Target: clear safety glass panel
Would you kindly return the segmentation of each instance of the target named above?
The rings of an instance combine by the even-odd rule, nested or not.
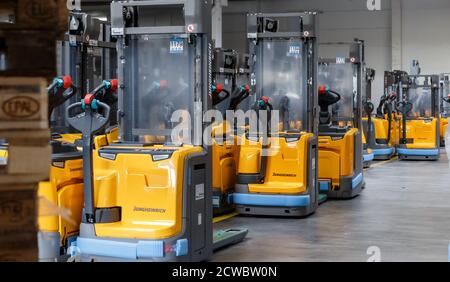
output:
[[[369,92],[367,86],[368,88],[368,84],[369,85],[366,79],[366,73],[364,70],[363,74],[362,87],[362,102],[363,104],[367,102],[368,101],[370,97],[368,97]],[[362,115],[365,119],[366,117],[367,119],[368,115],[366,111],[365,112],[364,108],[363,106]]]
[[[51,118],[51,127],[58,131],[65,132],[69,126],[65,120],[65,109],[72,104],[80,101],[81,97],[92,91],[102,83],[104,79],[109,79],[116,78],[117,68],[117,63],[116,51],[113,49],[107,49],[99,47],[86,47],[84,54],[79,52],[78,47],[70,46],[69,42],[62,42],[58,51],[58,76],[71,76],[74,83],[78,88],[77,93],[63,104],[55,109]],[[82,72],[79,69],[82,60],[81,55],[85,59]],[[79,77],[81,73],[82,77]]]
[[[442,81],[442,85],[441,92],[442,93],[441,98],[448,98],[450,94],[450,79],[449,81],[450,75],[445,75],[445,77]],[[448,103],[442,100],[442,107],[441,111],[444,117],[450,117],[450,103]]]
[[[296,39],[290,40],[263,40],[257,55],[258,59],[261,64],[257,69],[262,72],[259,76],[261,78],[258,96],[265,96],[269,98],[274,110],[279,111],[280,117],[280,123],[279,130],[284,131],[302,131],[306,129],[307,115],[307,96],[303,71],[304,65],[306,62],[303,57],[304,51],[304,45],[300,40]]]
[[[93,90],[102,83],[103,79],[107,79],[103,77],[104,72],[103,63],[104,51],[102,48],[92,47],[87,47],[87,52],[85,68],[85,77],[84,81],[85,85],[85,88],[88,92]]]
[[[341,100],[330,108],[332,108],[332,117],[334,122],[352,122],[354,115],[354,107],[356,98],[357,78],[355,75],[355,67],[351,64],[347,63],[343,64],[329,63],[320,63],[318,70],[318,85],[327,87],[331,90],[341,95]]]
[[[410,111],[409,117],[414,118],[429,118],[433,117],[432,104],[432,90],[428,87],[418,87],[416,88],[410,88],[408,91],[408,100],[412,103],[413,107],[411,113]]]
[[[189,47],[186,39],[169,36],[156,36],[142,35],[129,38],[129,46],[125,48],[125,84],[128,91],[125,92],[126,113],[131,116],[131,133],[133,141],[153,143],[162,143],[191,144],[191,121],[194,96],[192,90],[191,84],[194,80],[193,71],[195,67],[192,54],[193,48]],[[171,138],[174,128],[186,134],[177,135],[181,138]],[[125,136],[131,136],[127,132]]]

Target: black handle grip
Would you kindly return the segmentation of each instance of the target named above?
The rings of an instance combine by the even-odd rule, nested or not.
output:
[[[110,115],[111,109],[108,105],[102,102],[97,101],[98,110],[94,111],[86,108],[83,112],[77,115],[73,114],[75,109],[82,109],[84,104],[80,102],[70,105],[66,110],[66,119],[70,126],[84,134],[95,134],[103,128],[108,124]],[[100,113],[102,109],[103,114]]]

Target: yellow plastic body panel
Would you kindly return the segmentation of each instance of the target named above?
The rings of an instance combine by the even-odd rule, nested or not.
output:
[[[372,118],[373,126],[374,124],[375,139],[379,139],[384,140],[388,139],[389,123],[387,115],[386,116],[384,119],[376,118],[377,117]],[[391,134],[389,142],[389,146],[393,146],[398,145],[400,136],[399,133],[399,119],[394,113],[393,116],[391,123]]]
[[[108,145],[118,141],[118,133],[119,135],[118,127],[114,127],[116,128],[111,129],[109,133],[105,135],[106,134],[95,136],[94,141],[94,147],[96,148],[100,148]]]
[[[65,142],[74,144],[76,141],[82,139],[82,135],[79,133],[76,133],[72,134],[61,134],[61,138],[55,139],[57,141],[63,141]]]
[[[188,146],[180,148],[175,148],[159,146],[151,146],[144,149],[172,149],[176,150],[169,159],[154,162],[150,154],[118,154],[115,160],[110,160],[99,157],[97,151],[94,151],[94,203],[96,208],[122,207],[122,217],[120,222],[95,225],[96,236],[103,237],[145,239],[159,239],[172,238],[182,231],[183,194],[185,161],[188,156],[202,152],[204,148]]]
[[[261,162],[262,143],[258,141],[249,140],[245,136],[241,138],[242,142],[241,143],[238,164],[239,164],[238,169],[238,174],[255,174],[259,173]]]
[[[212,134],[213,138],[212,151],[212,185],[213,189],[218,189],[223,194],[231,192],[234,188],[236,181],[237,160],[236,158],[238,149],[236,137],[232,135],[231,127],[226,121],[224,123],[213,128]]]
[[[446,134],[449,121],[449,118],[445,118],[441,117],[440,120],[440,136],[441,140],[444,140]]]
[[[328,136],[319,136],[319,151],[318,176],[320,180],[331,180],[332,184],[332,187],[339,186],[341,177],[351,177],[354,173],[355,136],[359,133],[358,129],[354,128],[347,132],[343,138],[338,140],[334,140]]]
[[[38,209],[39,209],[38,226],[40,231],[53,232],[59,231],[59,227],[58,212],[54,211],[57,206],[58,199],[57,192],[51,184],[51,182],[39,182],[38,193],[39,202]]]
[[[374,118],[372,120],[374,125],[375,137],[377,139],[387,139],[388,137],[388,120],[384,119]]]
[[[77,183],[65,186],[62,189],[58,190],[58,206],[60,210],[63,214],[58,217],[59,223],[59,230],[61,237],[61,244],[63,245],[67,237],[78,235],[82,216],[82,210],[84,202],[84,188],[83,183]]]
[[[264,181],[262,184],[248,184],[249,193],[278,194],[289,195],[305,193],[307,189],[308,175],[308,168],[307,163],[309,154],[309,142],[314,136],[309,133],[303,133],[298,141],[287,142],[285,138],[271,138],[270,141],[269,153]],[[243,143],[241,147],[239,165],[239,173],[246,174],[254,174],[259,173],[261,163],[262,143],[249,140],[243,136]]]
[[[400,142],[400,128],[401,116],[397,115],[399,114],[394,114],[394,116],[392,122],[391,138],[390,143],[393,146],[398,146]]]
[[[367,144],[366,135],[365,137],[365,133],[366,132],[362,131],[362,143],[363,145]]]
[[[61,168],[53,166],[51,167],[50,176],[50,181],[53,187],[58,190],[65,186],[70,184],[83,182],[83,159],[77,159],[75,160],[69,160],[64,162],[64,168]]]
[[[108,134],[106,135],[108,143],[111,144],[114,142],[118,141],[119,137],[119,131],[118,127],[114,127],[114,128],[110,130]]]
[[[8,150],[6,149],[4,150],[0,150],[0,157],[3,158],[7,158],[8,156]]]
[[[437,134],[436,129],[437,131],[437,119],[433,118],[432,120],[408,120],[406,126],[406,138],[415,140],[412,144],[407,144],[407,149],[431,149],[436,148],[437,144],[437,139],[436,141]]]
[[[52,166],[50,174],[50,181],[40,183],[38,191],[38,195],[40,199],[38,224],[40,231],[51,232],[59,231],[62,245],[65,241],[68,236],[76,235],[78,233],[81,220],[81,213],[83,205],[83,176],[82,165],[83,163],[81,159],[75,160],[67,160],[64,164],[63,168]]]
[[[118,140],[118,136],[119,132],[118,127],[114,127],[105,135],[99,135],[94,138],[99,140],[98,142],[104,146],[105,146],[114,142]],[[82,139],[82,135],[78,133],[75,133],[71,134],[61,134],[61,138],[55,139],[57,141],[61,141],[74,144],[77,140],[81,140]]]

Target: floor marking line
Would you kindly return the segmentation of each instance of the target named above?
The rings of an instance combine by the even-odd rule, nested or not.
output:
[[[391,163],[398,160],[398,157],[396,157],[392,158],[392,159],[380,162],[378,162],[374,164],[371,165],[371,169],[373,167],[378,167],[386,164]]]
[[[234,217],[240,214],[238,212],[234,212],[234,213],[227,214],[222,216],[220,216],[213,218],[213,223],[218,223]]]

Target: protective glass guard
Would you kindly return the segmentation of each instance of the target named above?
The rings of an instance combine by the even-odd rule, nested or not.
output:
[[[76,47],[63,47],[68,45],[68,42],[64,42],[60,60],[65,61],[63,57],[69,57],[68,63],[70,67],[63,66],[59,73],[60,76],[70,75],[75,81],[82,80],[77,83],[83,83],[82,89],[78,89],[78,93],[66,101],[64,105],[56,108],[51,118],[51,125],[57,132],[59,129],[63,130],[68,127],[65,120],[65,109],[72,104],[79,102],[82,97],[100,85],[104,80],[117,78],[116,72],[117,60],[116,51],[113,49],[107,49],[99,47],[86,47],[85,62],[83,66],[83,78],[78,78],[77,69],[75,66],[80,59],[81,59]]]
[[[258,69],[262,71],[261,92],[260,96],[265,96],[269,98],[274,110],[279,111],[281,123],[279,127],[279,131],[300,131],[304,130],[304,123],[306,122],[307,108],[307,93],[303,93],[304,89],[304,80],[303,69],[305,61],[303,57],[304,51],[304,46],[300,40],[263,40],[262,46],[257,55],[262,65]]]
[[[355,104],[356,94],[355,88],[356,78],[354,75],[354,66],[348,63],[344,64],[326,63],[320,63],[318,71],[318,82],[320,86],[325,86],[341,95],[341,99],[339,102],[332,106],[332,116],[334,121],[339,122],[352,122],[354,115],[353,109]]]
[[[433,117],[432,104],[432,90],[427,87],[419,87],[415,88],[409,89],[408,94],[408,100],[412,103],[413,107],[411,113],[410,111],[409,117],[416,118],[429,118]]]
[[[88,47],[87,50],[85,69],[86,79],[85,77],[86,89],[87,91],[91,91],[102,83],[103,79],[107,79],[103,76],[104,72],[102,63],[103,57],[103,52],[102,48]]]
[[[126,65],[125,70],[126,87],[130,90],[126,93],[132,97],[125,97],[126,103],[132,103],[128,106],[132,111],[132,135],[141,142],[158,143],[177,143],[190,144],[191,123],[193,99],[190,86],[194,78],[191,74],[191,69],[194,65],[190,54],[187,40],[173,36],[150,36],[146,35],[130,38],[129,45],[125,50]],[[186,134],[172,136],[174,128]]]
[[[362,98],[362,102],[363,104],[367,102],[368,102],[369,99],[371,99],[371,97],[368,97],[368,88],[367,90],[368,85],[367,80],[365,78],[366,72],[364,72],[364,79],[362,81]],[[362,115],[365,119],[366,118],[368,117],[368,113],[364,110],[362,111]]]
[[[450,82],[448,81],[444,81],[441,91],[442,91],[442,98],[448,98],[450,94]],[[450,116],[450,103],[443,101],[441,112],[447,117]]]

